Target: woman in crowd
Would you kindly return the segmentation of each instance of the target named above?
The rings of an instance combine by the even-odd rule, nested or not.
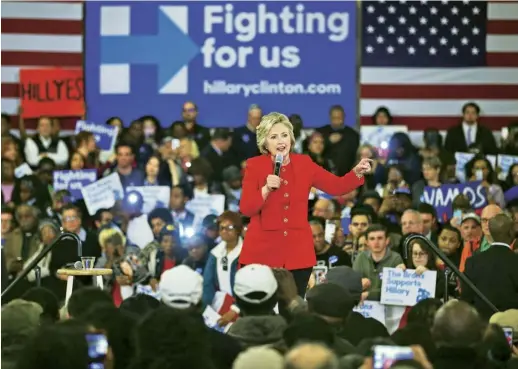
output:
[[[423,160],[422,171],[424,179],[420,180],[413,184],[412,188],[413,202],[414,206],[417,206],[421,201],[421,197],[423,193],[425,187],[441,187],[441,172],[442,164],[439,158],[434,156]]]
[[[20,151],[16,143],[12,138],[8,137],[3,137],[1,144],[1,158],[9,160],[13,162],[16,167],[23,163],[23,159],[20,153]]]
[[[325,148],[325,141],[323,135],[316,131],[308,138],[308,148],[307,153],[315,163],[331,173],[335,173],[335,166],[331,159],[329,159],[324,156]]]
[[[96,260],[96,268],[105,268],[114,270],[114,275],[104,276],[105,283],[111,288],[112,296],[116,305],[119,306],[122,301],[133,294],[133,284],[146,273],[142,270],[133,272],[128,269],[125,262],[133,256],[138,255],[139,251],[138,247],[127,244],[126,238],[121,230],[114,226],[105,226],[99,233],[99,241],[102,251],[102,255]]]
[[[80,170],[85,169],[85,160],[83,156],[78,152],[74,152],[70,157],[68,166],[70,170]]]
[[[377,125],[385,126],[386,125],[390,125],[392,124],[393,118],[388,108],[383,106],[377,108],[377,109],[372,117],[372,124]]]
[[[219,233],[222,241],[210,251],[209,257],[204,272],[203,303],[210,306],[216,306],[220,313],[227,313],[233,301],[233,290],[235,274],[238,268],[238,262],[241,252],[243,244],[243,240],[241,234],[243,226],[241,217],[239,213],[226,211],[218,217]],[[227,323],[237,316],[237,312],[232,311],[227,317],[228,319]]]
[[[505,202],[503,190],[499,184],[492,166],[488,159],[483,156],[476,156],[465,165],[466,177],[471,181],[482,181],[482,185],[486,190],[487,199],[489,204],[495,204],[503,208],[505,207]]]
[[[271,113],[263,117],[257,129],[257,145],[262,155],[247,160],[243,182],[243,191],[240,204],[240,210],[243,215],[251,218],[239,263],[245,265],[255,263],[276,267],[284,266],[291,271],[296,281],[299,295],[304,295],[316,259],[313,244],[313,236],[307,219],[308,209],[308,197],[310,189],[314,187],[333,196],[339,196],[350,193],[364,183],[363,176],[371,170],[370,160],[362,159],[352,171],[342,177],[335,176],[313,162],[310,157],[292,153],[295,140],[292,124],[285,115],[278,113]],[[273,162],[277,154],[281,154],[282,166],[278,175],[272,174]]]
[[[163,132],[159,121],[156,117],[148,115],[150,116],[144,116],[139,119],[143,124],[144,142],[149,145],[155,150],[157,149],[161,141],[163,136]]]
[[[410,244],[408,252],[411,257],[407,259],[407,263],[398,265],[397,267],[403,270],[410,269],[415,270],[416,275],[421,275],[428,271],[437,271],[435,294],[434,298],[440,299],[443,297],[445,288],[444,275],[437,269],[436,258],[427,245],[421,240],[415,240]]]
[[[170,186],[170,175],[168,179],[166,171],[159,172],[163,165],[161,158],[157,155],[152,155],[148,160],[145,166],[145,175],[144,186]],[[166,175],[161,176],[162,173]]]

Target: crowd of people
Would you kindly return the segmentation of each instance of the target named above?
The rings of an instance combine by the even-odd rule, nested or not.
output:
[[[416,147],[405,132],[393,134],[386,150],[362,142],[359,132],[344,125],[345,112],[340,105],[330,107],[328,124],[312,131],[305,130],[302,117],[294,114],[289,117],[295,137],[293,151],[309,155],[312,161],[337,176],[344,176],[363,158],[372,159],[372,172],[364,175],[364,185],[343,196],[332,196],[311,188],[308,217],[317,261],[303,298],[291,272],[258,264],[241,265],[239,261],[249,222],[239,211],[246,160],[259,155],[256,132],[264,113],[258,105],[250,106],[245,125],[235,129],[219,128],[211,130],[198,123],[198,108],[194,102],[184,103],[181,119],[168,126],[147,115],[128,124],[113,116],[105,124],[119,127],[114,151],[99,151],[93,133],[84,131],[72,136],[61,135],[58,118],[40,117],[35,135],[28,135],[21,120],[17,136],[11,130],[11,117],[2,114],[2,291],[49,245],[63,232],[75,233],[83,243],[82,255],[95,257],[95,267],[112,269],[114,274],[104,276],[104,290],[94,287],[90,277],[75,277],[73,296],[64,304],[67,278],[56,271],[73,267],[78,260],[77,249],[69,239],[59,243],[27,276],[2,296],[2,365],[14,368],[248,368],[510,368],[518,365],[514,358],[518,353],[518,198],[512,196],[518,184],[518,162],[510,166],[505,177],[485,156],[499,154],[518,155],[518,124],[509,124],[508,135],[498,144],[490,130],[480,123],[480,108],[472,102],[462,107],[458,125],[448,130],[444,143],[440,133],[432,129],[424,132],[424,147]],[[100,179],[116,172],[124,189],[135,186],[169,186],[169,203],[143,214],[143,209],[129,208],[125,198],[90,215],[83,199],[74,197],[69,190],[53,190],[53,172],[60,170],[95,169]],[[405,309],[394,328],[359,313],[356,308],[367,301],[381,301],[383,267],[414,270],[419,274],[437,270],[435,295]],[[468,196],[459,193],[452,201],[450,219],[440,218],[435,207],[423,201],[423,189],[464,181],[481,181],[487,206],[477,210]],[[196,221],[197,213],[189,211],[190,200],[213,194],[225,195],[225,212]],[[376,350],[380,346],[410,346],[410,357],[397,363],[378,364]],[[414,233],[426,237],[486,296],[490,304],[470,289],[422,238],[406,243]],[[372,117],[375,125],[397,124],[388,109],[381,106]],[[456,167],[455,152],[473,152],[461,180]],[[515,331],[510,345],[504,332]]]

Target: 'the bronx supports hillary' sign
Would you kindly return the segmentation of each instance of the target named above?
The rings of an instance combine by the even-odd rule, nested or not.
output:
[[[125,121],[146,114],[154,114],[167,124],[180,117],[181,104],[190,99],[199,105],[201,123],[210,126],[237,126],[243,124],[248,106],[253,103],[259,104],[267,111],[277,110],[287,114],[300,113],[308,126],[326,125],[329,106],[333,104],[343,104],[347,114],[347,125],[354,125],[356,110],[356,3],[347,1],[331,2],[324,1],[278,2],[235,1],[231,2],[86,2],[86,74],[89,79],[86,93],[89,104],[88,119],[92,121],[104,121],[117,111]]]

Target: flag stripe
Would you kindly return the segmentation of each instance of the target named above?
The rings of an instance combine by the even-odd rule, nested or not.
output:
[[[52,67],[59,66],[68,67],[72,66],[77,67],[83,65],[83,55],[79,53],[64,52],[58,53],[51,52],[47,53],[39,52],[16,52],[2,51],[1,55],[2,61],[2,65],[7,66],[32,66],[37,61],[38,64],[42,66]]]
[[[82,36],[74,35],[42,35],[8,34],[2,34],[2,49],[12,51],[23,51],[52,52],[72,52],[81,53],[83,46]]]
[[[489,2],[488,4],[487,17],[489,21],[496,20],[518,20],[518,1],[507,1],[505,2]]]
[[[418,85],[408,85],[404,87],[392,85],[363,85],[361,88],[361,94],[362,98],[377,98],[382,99],[388,96],[394,99],[414,99],[417,97],[421,99],[471,99],[475,98],[480,99],[518,99],[518,85],[470,85],[469,88],[459,85],[429,85],[422,84]]]
[[[362,67],[360,81],[363,84],[383,84],[406,85],[417,85],[421,84],[436,85],[458,85],[463,84],[468,85],[493,84],[514,85],[518,84],[518,68],[403,68],[381,67]]]
[[[487,43],[487,51],[490,53],[513,52],[518,52],[518,35],[514,34],[512,35],[487,35],[486,41]]]
[[[512,53],[492,53],[487,55],[486,60],[488,65],[494,67],[509,67],[518,66],[518,53],[514,52]]]
[[[2,19],[13,19],[28,20],[37,19],[60,20],[74,20],[82,22],[83,16],[83,3],[57,2],[7,2],[3,2],[1,7],[2,13]]]
[[[402,125],[406,125],[413,130],[424,130],[433,128],[440,130],[446,130],[460,123],[460,118],[459,113],[454,116],[417,116],[413,117],[399,116],[394,116],[394,124]],[[499,117],[492,117],[488,118],[484,117],[481,118],[481,123],[494,130],[496,130],[508,125],[511,121],[510,117],[501,116]],[[372,125],[372,114],[370,115],[363,115],[360,121],[362,125]]]
[[[67,35],[78,35],[82,36],[83,32],[83,24],[75,20],[57,20],[35,19],[25,22],[19,19],[2,19],[2,34],[32,34],[36,35],[40,34],[45,35],[64,35],[64,29]]]
[[[516,29],[518,29],[518,20],[498,20],[494,21],[488,21],[486,30],[487,34],[498,35],[512,35],[516,34]]]

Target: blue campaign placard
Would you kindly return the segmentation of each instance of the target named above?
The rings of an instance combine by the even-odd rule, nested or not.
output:
[[[68,190],[71,194],[74,200],[82,199],[83,197],[81,190],[83,187],[95,182],[97,179],[97,169],[84,169],[82,170],[62,170],[53,172],[53,183],[54,191],[64,190]]]
[[[151,114],[157,116],[164,126],[169,126],[173,121],[181,118],[181,105],[188,100],[198,105],[200,124],[211,127],[236,127],[244,124],[248,107],[252,104],[259,104],[265,112],[278,111],[288,114],[299,113],[306,127],[327,125],[330,105],[341,104],[346,112],[346,125],[355,126],[357,109],[356,25],[357,3],[348,1],[257,2],[253,1],[207,2],[164,1],[160,2],[86,2],[85,61],[87,116],[89,121],[102,122],[118,114],[126,123],[143,115]]]
[[[94,136],[96,143],[97,148],[101,150],[111,151],[114,148],[117,137],[118,131],[118,127],[110,126],[103,123],[100,124],[92,122],[88,122],[83,120],[76,121],[75,135],[82,131],[86,131],[91,132]]]

